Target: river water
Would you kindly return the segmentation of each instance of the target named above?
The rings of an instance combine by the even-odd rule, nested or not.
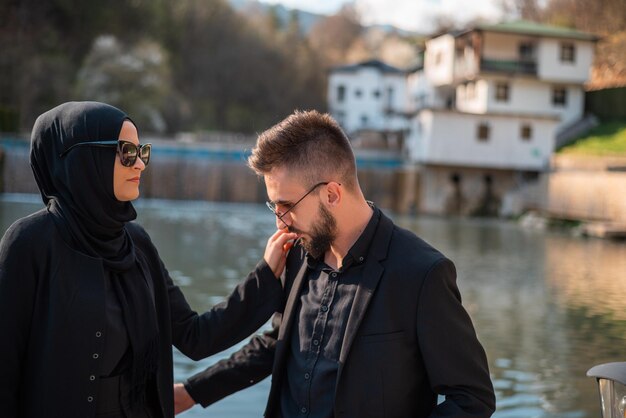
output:
[[[474,322],[479,338],[486,349],[498,404],[495,418],[591,418],[600,416],[599,398],[594,380],[585,376],[586,370],[597,363],[626,360],[626,244],[607,241],[572,237],[565,232],[526,230],[510,221],[398,216],[391,214],[396,223],[413,231],[439,249],[455,262],[464,303]],[[148,230],[173,278],[180,285],[193,308],[203,311],[221,300],[255,264],[262,254],[266,238],[274,228],[273,217],[263,205],[149,200],[136,203],[140,223]],[[261,417],[270,385],[268,379],[254,386],[205,409],[198,406],[179,416],[184,418],[201,417],[241,418]],[[5,195],[0,198],[0,227],[3,232],[16,219],[40,208],[37,197],[29,195]],[[175,351],[175,380],[181,380],[234,351],[230,350],[199,362],[194,362]]]

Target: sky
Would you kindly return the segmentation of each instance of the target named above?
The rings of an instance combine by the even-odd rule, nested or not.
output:
[[[456,23],[463,24],[476,17],[482,17],[496,22],[501,17],[499,5],[502,0],[354,0],[361,15],[364,24],[391,24],[402,29],[425,33],[429,32],[435,29],[433,22],[435,16],[442,15],[450,16]],[[291,8],[296,8],[322,14],[332,14],[339,10],[343,4],[349,2],[348,0],[261,0],[262,2],[275,4],[279,3]]]

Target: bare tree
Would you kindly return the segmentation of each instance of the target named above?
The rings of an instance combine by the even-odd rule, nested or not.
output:
[[[362,32],[362,27],[359,21],[358,13],[352,5],[345,6],[336,14],[325,18],[320,21],[312,28],[309,36],[312,47],[319,51],[321,55],[325,57],[327,66],[345,63],[347,53],[354,42],[358,39]]]

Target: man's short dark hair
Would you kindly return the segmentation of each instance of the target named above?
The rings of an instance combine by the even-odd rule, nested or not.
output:
[[[348,190],[354,191],[358,184],[354,154],[348,138],[339,125],[329,114],[324,114],[314,111],[297,111],[285,119],[259,135],[256,145],[252,150],[252,154],[248,159],[248,165],[260,176],[268,174],[275,168],[285,168],[302,181],[306,187],[322,181],[335,181],[341,183]]]

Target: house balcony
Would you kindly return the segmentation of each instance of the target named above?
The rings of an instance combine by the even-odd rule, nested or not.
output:
[[[533,61],[521,60],[507,60],[489,59],[483,58],[480,62],[480,72],[493,72],[511,74],[537,75],[537,63]]]

